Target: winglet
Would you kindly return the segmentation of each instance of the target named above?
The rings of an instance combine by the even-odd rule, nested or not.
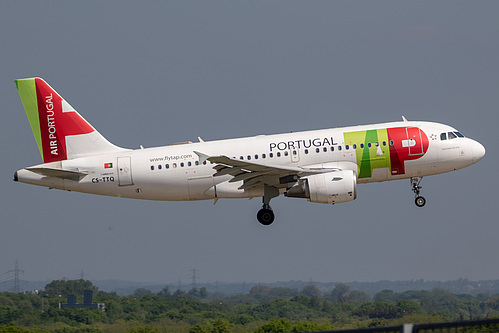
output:
[[[194,152],[197,156],[198,154],[199,160],[200,163],[204,163],[210,156],[207,155],[197,151],[194,151]]]

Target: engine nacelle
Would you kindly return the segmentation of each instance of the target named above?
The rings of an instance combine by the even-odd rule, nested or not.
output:
[[[332,172],[322,174],[314,175],[302,178],[299,182],[288,190],[285,195],[288,197],[292,197],[307,198],[310,202],[331,204],[351,201],[357,198],[357,180],[356,176],[352,170],[344,170],[340,171]]]

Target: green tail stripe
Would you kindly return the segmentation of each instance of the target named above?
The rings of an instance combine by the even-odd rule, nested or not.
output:
[[[43,160],[43,154],[41,134],[37,100],[36,87],[35,78],[29,78],[27,79],[21,79],[15,80],[17,88],[27,115],[30,125],[41,155]]]

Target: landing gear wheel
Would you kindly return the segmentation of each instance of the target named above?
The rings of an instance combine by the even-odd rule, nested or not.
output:
[[[422,196],[418,196],[415,198],[415,202],[416,206],[421,207],[423,207],[426,203],[426,199]]]
[[[257,216],[258,221],[263,225],[267,226],[273,223],[275,217],[273,211],[270,209],[263,208],[258,211]]]

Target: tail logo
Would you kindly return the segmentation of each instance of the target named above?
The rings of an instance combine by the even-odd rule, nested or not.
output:
[[[110,152],[122,151],[123,149],[112,144],[99,133],[65,100],[41,78],[16,79],[16,85],[29,121],[33,134],[44,163],[52,162]]]
[[[46,96],[46,101],[45,99],[46,106],[47,118],[48,130],[50,146],[50,151],[52,155],[58,155],[58,153],[56,131],[54,115],[54,110],[53,112],[54,106],[52,100],[53,97],[52,93],[48,96]]]
[[[55,161],[67,159],[68,148],[66,142],[67,136],[72,136],[90,133],[94,131],[93,127],[89,124],[74,110],[72,106],[68,103],[47,84],[42,79],[35,79],[36,85],[36,93],[38,101],[38,111],[41,133],[41,140],[43,151],[43,158],[45,163]]]

